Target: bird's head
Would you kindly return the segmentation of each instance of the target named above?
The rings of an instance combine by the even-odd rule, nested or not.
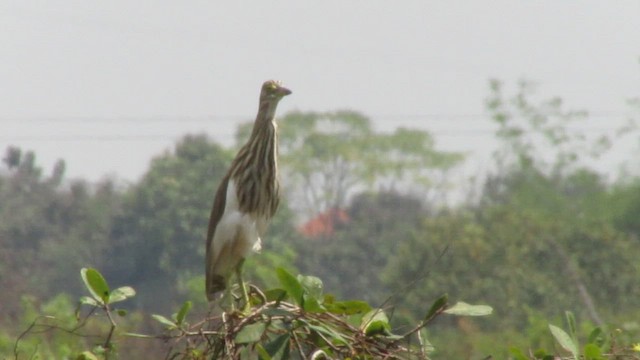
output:
[[[291,94],[290,90],[282,86],[282,85],[279,81],[269,80],[263,84],[261,91],[260,98],[260,102],[274,102],[276,103],[285,96]]]

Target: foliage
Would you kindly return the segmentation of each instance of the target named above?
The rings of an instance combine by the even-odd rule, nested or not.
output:
[[[339,301],[331,294],[324,294],[321,279],[310,276],[294,275],[279,267],[276,271],[281,287],[264,291],[252,286],[252,306],[248,312],[224,311],[219,315],[210,315],[192,325],[187,320],[192,302],[185,302],[171,318],[160,315],[151,316],[165,327],[165,333],[158,335],[148,335],[132,333],[122,333],[118,336],[172,341],[174,345],[168,350],[167,358],[199,359],[210,358],[247,359],[251,358],[270,359],[293,359],[380,358],[399,359],[414,356],[425,358],[433,351],[432,345],[423,337],[416,335],[435,318],[444,314],[459,316],[488,316],[492,311],[491,307],[470,305],[462,302],[449,306],[447,296],[439,297],[428,310],[422,320],[413,328],[401,335],[393,334],[389,320],[383,309],[375,309],[361,301]],[[91,268],[82,268],[81,275],[90,296],[80,297],[80,304],[90,307],[89,315],[78,319],[79,325],[70,329],[53,324],[47,330],[62,330],[76,336],[84,336],[79,331],[96,310],[105,314],[108,321],[108,330],[102,343],[90,350],[76,350],[78,359],[107,359],[117,356],[116,344],[117,340],[115,315],[127,316],[126,311],[113,309],[113,304],[135,296],[133,288],[127,286],[111,290],[101,273]],[[35,322],[18,338],[15,347],[16,358],[22,350],[21,340],[34,330]],[[417,336],[417,344],[410,341]]]
[[[326,288],[344,297],[358,297],[380,306],[391,290],[380,282],[380,275],[389,261],[397,251],[399,245],[405,238],[410,237],[427,213],[422,203],[413,197],[392,192],[356,194],[347,210],[348,222],[343,224],[337,223],[333,234],[315,238],[300,236],[293,240],[298,257],[296,264],[301,271],[316,274],[324,279]]]
[[[75,313],[76,306],[68,295],[62,294],[40,304],[35,297],[25,295],[21,301],[23,309],[23,321],[14,325],[16,330],[23,331],[19,335],[11,337],[4,348],[0,347],[0,354],[5,358],[9,358],[9,353],[14,359],[39,358],[72,358],[87,348],[91,348],[96,340],[95,334],[104,332],[108,332],[108,327],[98,323],[89,323],[85,321],[79,321]]]
[[[68,281],[69,274],[86,262],[101,263],[108,243],[108,234],[113,213],[119,208],[119,200],[114,182],[108,179],[92,185],[80,180],[64,181],[64,161],[57,161],[50,176],[43,176],[43,171],[36,163],[36,155],[31,151],[24,152],[18,147],[9,147],[4,158],[4,168],[0,168],[0,286],[3,290],[0,305],[0,325],[14,323],[20,315],[20,299],[23,294],[30,294],[40,297],[52,296],[61,292],[72,292],[81,290],[77,284]]]
[[[569,359],[580,360],[578,359],[593,360],[618,359],[640,359],[639,351],[635,347],[621,346],[617,340],[618,331],[607,334],[601,327],[595,327],[590,331],[585,344],[581,347],[578,335],[578,331],[575,318],[572,312],[566,311],[565,315],[568,331],[552,324],[548,325],[550,331],[558,345],[566,352],[570,354]],[[550,352],[541,348],[535,351],[529,351],[527,356],[523,351],[516,347],[512,347],[509,352],[514,360],[526,360],[533,359],[552,360],[557,359],[556,352]]]
[[[111,261],[105,265],[105,274],[118,282],[127,282],[151,294],[161,293],[154,290],[162,288],[165,296],[140,300],[151,306],[155,305],[157,310],[168,308],[177,294],[174,287],[167,288],[166,284],[173,284],[187,274],[200,273],[204,257],[203,243],[213,194],[227,167],[230,156],[218,146],[209,142],[204,136],[186,136],[176,146],[174,152],[167,152],[153,160],[150,168],[137,185],[129,188],[123,196],[123,209],[115,218],[111,231],[112,243],[108,250]]]
[[[527,81],[519,81],[516,93],[513,97],[506,99],[503,93],[503,84],[497,80],[490,80],[490,94],[486,100],[486,105],[492,120],[498,126],[496,137],[504,146],[494,154],[498,167],[534,168],[554,176],[561,176],[575,169],[575,166],[580,164],[580,157],[598,158],[611,148],[614,139],[606,135],[593,139],[581,127],[573,125],[583,123],[588,117],[588,112],[581,110],[564,110],[562,98],[555,97],[534,103],[532,99],[535,94],[535,85]]]
[[[612,139],[589,139],[579,127],[569,128],[566,124],[584,119],[585,112],[567,111],[562,108],[562,103],[557,97],[535,106],[527,99],[530,95],[530,84],[522,83],[517,94],[510,101],[503,98],[500,83],[493,81],[488,107],[494,121],[499,124],[498,136],[504,144],[496,155],[499,163],[508,169],[488,178],[481,206],[477,210],[483,223],[492,224],[491,233],[494,237],[503,223],[490,218],[491,210],[496,209],[504,214],[521,214],[520,229],[531,229],[522,233],[530,238],[519,247],[528,250],[536,242],[540,251],[536,257],[548,269],[550,260],[560,265],[553,273],[564,275],[565,285],[559,284],[558,293],[578,300],[591,319],[600,325],[602,321],[597,304],[615,303],[623,307],[633,307],[638,304],[633,300],[626,304],[619,303],[636,297],[629,292],[633,288],[634,276],[626,276],[640,271],[636,260],[638,256],[633,235],[616,228],[611,219],[620,216],[610,210],[618,207],[619,196],[609,191],[602,176],[586,168],[583,157],[600,156],[607,147],[598,147],[604,143],[611,143]],[[538,149],[546,141],[546,148],[556,156],[545,162]],[[576,304],[565,303],[564,308],[576,308]],[[614,277],[616,282],[605,281]],[[517,227],[516,222],[508,228]]]

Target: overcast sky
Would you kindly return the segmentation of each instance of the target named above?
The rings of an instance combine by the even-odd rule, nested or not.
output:
[[[96,180],[107,174],[134,181],[146,170],[150,158],[168,148],[185,133],[203,132],[228,145],[236,125],[255,116],[260,83],[269,78],[281,79],[294,93],[281,102],[280,113],[293,109],[321,111],[348,108],[363,112],[374,119],[377,129],[391,130],[400,125],[434,131],[440,148],[488,153],[491,126],[483,114],[488,78],[498,78],[512,84],[523,77],[538,82],[543,97],[561,96],[571,108],[586,109],[602,116],[596,118],[604,128],[624,119],[626,99],[640,96],[640,1],[558,0],[434,1],[305,1],[301,0],[220,2],[210,1],[22,1],[0,0],[0,152],[10,145],[35,150],[41,164],[49,168],[56,158],[65,158],[70,176]]]

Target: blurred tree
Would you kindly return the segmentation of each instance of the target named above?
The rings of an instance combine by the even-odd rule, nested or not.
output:
[[[591,141],[578,130],[570,129],[566,122],[582,119],[580,112],[565,111],[557,99],[533,106],[529,99],[530,93],[521,89],[512,100],[505,100],[499,83],[493,82],[488,108],[492,117],[498,124],[498,137],[503,144],[496,154],[497,169],[487,178],[477,206],[470,205],[429,219],[400,245],[383,272],[384,283],[396,292],[404,291],[410,316],[420,316],[422,299],[445,288],[451,296],[490,303],[503,315],[484,323],[492,325],[492,329],[514,329],[521,332],[531,321],[531,310],[549,317],[571,308],[584,318],[596,323],[616,321],[617,311],[637,308],[640,290],[632,285],[640,275],[637,259],[640,255],[634,237],[616,229],[612,221],[617,200],[599,174],[584,167],[581,160],[592,155]],[[425,278],[406,292],[405,284],[421,277]],[[450,249],[443,257],[438,256],[444,248]],[[596,155],[602,154],[607,148],[600,148]]]
[[[611,195],[615,202],[609,211],[613,216],[616,227],[628,233],[640,243],[640,178],[637,177],[640,172],[640,162],[638,158],[634,156],[629,164],[632,170],[630,174],[624,174],[619,182],[612,189]],[[629,132],[638,134],[638,124],[640,121],[640,97],[636,97],[628,100],[631,110],[628,120],[628,124],[626,128],[622,129],[624,133]]]
[[[303,273],[311,273],[322,278],[328,291],[333,292],[345,297],[363,299],[379,306],[391,293],[380,281],[381,272],[397,250],[399,244],[414,231],[426,213],[421,202],[413,197],[392,192],[381,193],[365,193],[355,196],[347,210],[348,222],[336,224],[335,231],[331,236],[315,238],[298,237],[296,244],[296,250],[298,257],[296,264]]]
[[[113,191],[104,191],[114,186],[109,180],[98,184],[95,191],[82,181],[64,182],[64,161],[56,162],[51,177],[43,177],[41,168],[37,166],[34,152],[24,152],[16,147],[9,147],[4,158],[5,169],[0,174],[0,285],[3,294],[0,309],[9,322],[18,314],[20,295],[30,294],[40,297],[50,296],[62,292],[78,292],[82,283],[68,280],[75,277],[79,267],[89,263],[100,264],[108,241],[107,235],[111,217],[118,202],[118,195]]]
[[[583,123],[588,119],[588,112],[580,110],[564,110],[562,98],[555,97],[534,103],[536,87],[533,83],[526,81],[519,82],[516,93],[512,98],[506,99],[503,90],[503,84],[497,80],[490,80],[490,94],[486,100],[486,106],[492,121],[498,126],[496,136],[502,145],[494,155],[498,167],[512,166],[517,168],[532,167],[549,175],[560,176],[574,170],[580,163],[581,158],[598,158],[611,147],[612,139],[604,134],[594,139],[588,136],[585,130],[573,125]]]
[[[283,182],[310,217],[329,210],[346,206],[350,196],[357,192],[381,187],[389,189],[414,187],[424,194],[440,182],[443,174],[464,159],[461,154],[435,150],[435,142],[429,133],[421,130],[400,128],[391,134],[375,132],[369,118],[358,112],[342,110],[333,112],[290,112],[279,119],[279,147],[282,163]],[[248,135],[250,128],[246,125],[238,130],[237,141],[240,145]]]
[[[124,195],[122,212],[116,216],[111,232],[112,244],[108,250],[110,261],[104,269],[105,275],[117,283],[128,284],[141,291],[138,300],[150,306],[153,311],[165,310],[175,300],[177,279],[181,279],[203,271],[203,244],[212,197],[218,182],[224,174],[230,157],[219,145],[209,142],[204,135],[187,135],[176,144],[174,151],[165,153],[153,159],[149,169],[139,182],[128,189]]]

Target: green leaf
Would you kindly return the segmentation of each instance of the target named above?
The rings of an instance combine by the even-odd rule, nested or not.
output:
[[[96,355],[89,351],[84,351],[75,358],[77,360],[98,360],[98,358]]]
[[[309,296],[306,292],[303,296],[303,309],[308,312],[316,313],[325,312],[326,310],[318,301],[315,297]]]
[[[94,298],[86,296],[82,296],[79,300],[80,304],[82,304],[92,306],[96,306],[100,305],[98,303]]]
[[[269,325],[269,329],[267,330],[274,330],[273,332],[275,333],[290,332],[294,330],[294,327],[297,328],[299,324],[297,323],[293,324],[290,319],[273,319],[267,324]]]
[[[127,333],[123,333],[123,335],[129,337],[151,339],[151,338],[155,339],[158,337],[154,335],[141,334],[137,333],[133,333],[125,332]]]
[[[595,344],[591,343],[589,343],[585,345],[584,350],[584,356],[586,360],[602,360],[604,359],[602,355],[601,349]]]
[[[391,329],[388,318],[384,312],[380,309],[376,309],[371,311],[364,316],[362,320],[361,328],[367,336],[381,335],[386,335],[390,334]]]
[[[426,354],[430,354],[434,352],[435,351],[435,347],[433,345],[428,339],[425,329],[424,328],[420,330],[419,329],[421,336],[421,342],[422,351]],[[402,338],[401,336],[400,339]]]
[[[154,314],[150,316],[154,319],[162,324],[166,326],[167,329],[171,330],[177,328],[177,324],[172,321],[169,319],[161,315],[155,314]]]
[[[113,303],[122,301],[132,297],[135,296],[136,292],[133,288],[129,286],[124,286],[126,287],[121,287],[116,289],[112,291],[109,299],[109,303]]]
[[[556,340],[563,348],[571,353],[576,360],[578,359],[578,347],[570,335],[560,328],[550,324],[549,325],[550,330]]]
[[[289,359],[289,346],[290,336],[288,332],[277,337],[268,343],[266,343],[264,347],[266,351],[271,357],[273,359]]]
[[[317,325],[312,324],[305,321],[306,326],[310,329],[328,336],[339,343],[345,345],[351,349],[350,345],[340,333],[321,323]]]
[[[92,350],[93,353],[96,354],[100,355],[104,355],[106,352],[107,351],[105,347],[101,345],[96,345]]]
[[[272,358],[269,354],[259,342],[257,345],[256,343],[256,349],[260,360],[272,360]]]
[[[528,357],[524,355],[520,349],[513,347],[512,346],[509,350],[509,352],[513,358],[515,360],[529,360],[529,358]]]
[[[324,350],[320,349],[318,349],[312,353],[309,359],[312,360],[323,360],[332,359]]]
[[[545,349],[539,348],[533,352],[533,356],[537,359],[545,359],[550,356],[553,358],[553,355],[549,355]]]
[[[264,292],[267,301],[274,301],[279,302],[286,298],[287,293],[284,289],[274,288],[275,289],[270,289]]]
[[[332,302],[328,303],[325,301],[324,305],[329,312],[340,315],[351,315],[359,313],[365,313],[371,311],[371,306],[367,303],[363,301],[350,301]]]
[[[303,295],[304,291],[303,287],[297,279],[283,268],[277,268],[276,270],[277,276],[281,284],[284,289],[288,294],[298,305],[302,307],[304,303]]]
[[[96,269],[90,268],[81,268],[81,276],[87,288],[94,298],[103,304],[107,304],[109,299],[109,288],[104,278]]]
[[[182,325],[186,316],[189,312],[192,307],[192,302],[190,301],[185,301],[177,314],[176,318],[176,322],[178,326]]]
[[[322,299],[323,288],[323,284],[320,278],[313,276],[309,276],[297,275],[297,279],[302,286],[306,293],[312,297],[318,300]]]
[[[438,312],[442,311],[443,308],[445,308],[448,302],[448,295],[444,294],[436,300],[432,305],[427,313],[424,318],[424,321],[428,321],[434,317]]]
[[[235,342],[239,344],[259,342],[266,328],[266,323],[257,323],[249,325],[245,326],[236,334]]]
[[[565,314],[569,329],[569,334],[576,344],[577,344],[577,334],[575,317],[573,313],[569,311],[566,311]]]
[[[116,312],[119,316],[123,317],[127,315],[127,313],[128,313],[126,309],[117,309]]]
[[[605,343],[605,338],[601,335],[603,335],[603,330],[599,327],[595,327],[591,332],[588,337],[588,338],[587,342],[601,346]]]
[[[291,317],[295,315],[291,312],[285,309],[279,308],[266,308],[260,313],[267,316],[274,316]]]
[[[332,294],[325,294],[323,297],[323,304],[325,305],[334,303],[336,300],[334,295]]]
[[[444,313],[461,316],[483,316],[490,315],[493,311],[492,307],[485,305],[473,305],[463,302],[459,302],[451,307],[444,310]]]

